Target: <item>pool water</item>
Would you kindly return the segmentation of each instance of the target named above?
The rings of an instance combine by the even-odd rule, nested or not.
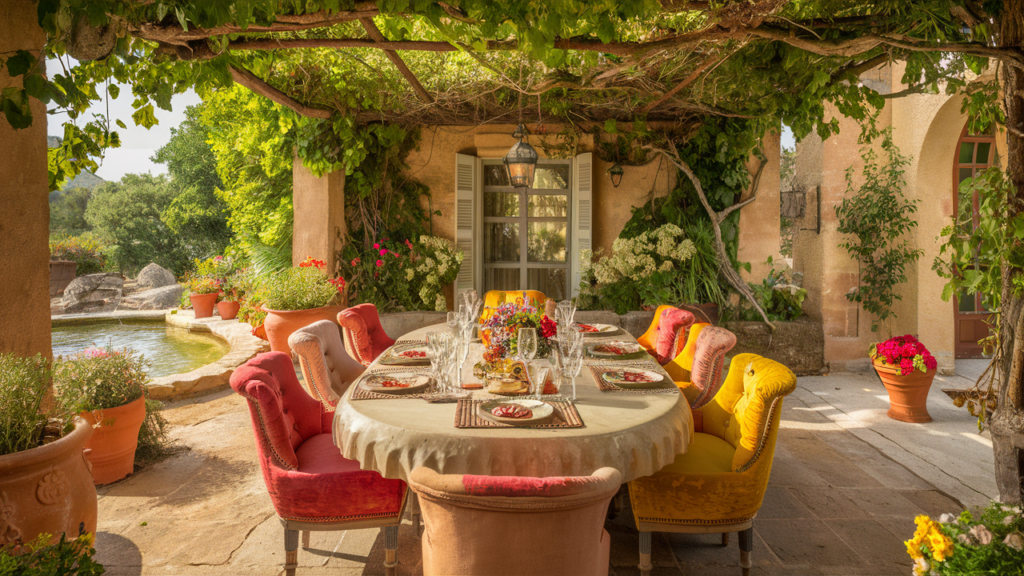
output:
[[[228,345],[220,339],[209,335],[192,333],[182,328],[171,327],[161,322],[136,323],[104,323],[64,326],[55,326],[52,330],[52,344],[54,357],[74,354],[86,348],[111,346],[118,349],[129,347],[142,354],[151,364],[148,372],[152,378],[190,371],[219,359],[228,352]]]

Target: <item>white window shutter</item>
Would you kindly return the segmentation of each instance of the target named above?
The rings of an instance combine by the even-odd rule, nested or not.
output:
[[[456,154],[456,158],[455,239],[456,248],[463,252],[464,258],[458,275],[455,282],[455,293],[475,288],[477,281],[476,275],[477,261],[474,243],[478,193],[481,174],[479,159],[473,156]]]
[[[570,292],[574,297],[578,295],[581,281],[581,272],[580,251],[592,249],[592,217],[593,195],[593,164],[592,153],[584,153],[576,156],[573,166],[573,196],[572,231],[571,278],[572,285]]]

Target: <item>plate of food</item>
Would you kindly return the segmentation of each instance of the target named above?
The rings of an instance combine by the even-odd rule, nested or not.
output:
[[[486,378],[486,388],[489,393],[501,395],[521,395],[528,394],[530,390],[529,383],[525,381],[513,378]]]
[[[625,369],[609,370],[602,373],[601,376],[604,381],[624,388],[640,388],[657,387],[664,381],[664,375],[656,371],[633,368],[627,368]]]
[[[483,417],[497,423],[519,426],[537,425],[546,422],[555,414],[552,406],[542,401],[526,399],[521,400],[493,400],[481,403],[478,407],[479,414]]]
[[[429,363],[429,353],[426,344],[414,343],[408,344],[400,344],[392,347],[384,356],[380,361],[382,364],[401,365],[424,365]]]
[[[634,355],[642,350],[638,343],[619,341],[610,341],[591,345],[587,348],[592,356],[610,358],[629,355]]]
[[[428,388],[432,382],[431,377],[423,374],[408,372],[400,373],[384,373],[372,374],[364,378],[359,385],[364,389],[375,393],[386,394],[411,394],[421,392]]]
[[[577,323],[577,326],[584,335],[606,335],[614,333],[620,330],[617,326],[605,324],[593,324]]]

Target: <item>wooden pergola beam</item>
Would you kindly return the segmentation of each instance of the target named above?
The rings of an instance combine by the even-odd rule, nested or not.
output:
[[[395,50],[389,49],[384,49],[385,54],[405,78],[416,93],[425,103],[433,103],[434,99],[426,90]],[[383,35],[377,27],[372,18],[368,17],[358,19],[366,30],[371,39],[376,43],[387,42]]]
[[[246,69],[232,65],[229,69],[235,82],[269,99],[290,109],[303,116],[314,118],[326,119],[333,115],[333,111],[312,107],[302,104],[257,77]]]

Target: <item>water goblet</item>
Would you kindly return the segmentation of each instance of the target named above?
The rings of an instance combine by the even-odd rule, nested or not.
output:
[[[458,317],[458,313],[454,311],[447,311],[446,322],[452,334],[454,334],[459,322]]]
[[[534,378],[534,389],[533,391],[536,399],[540,400],[543,395],[546,382],[550,368],[542,364],[538,366],[533,374]]]

